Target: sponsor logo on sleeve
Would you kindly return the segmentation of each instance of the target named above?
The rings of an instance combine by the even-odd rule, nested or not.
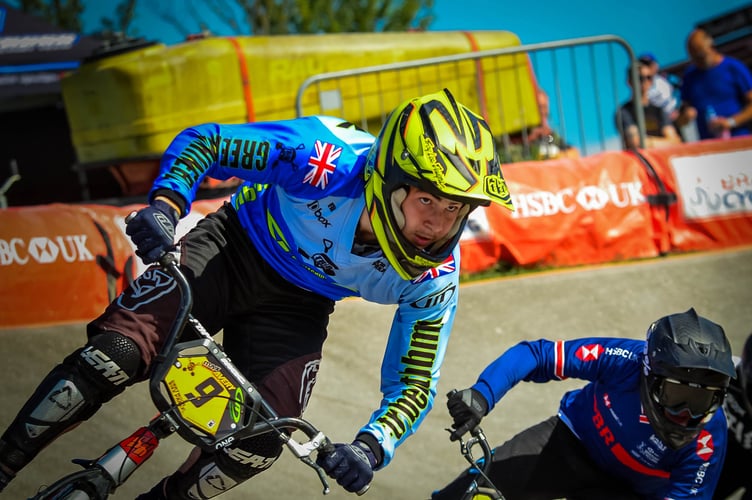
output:
[[[712,436],[707,430],[702,430],[699,435],[697,441],[697,445],[696,454],[702,459],[708,461],[714,452],[714,445],[713,441]]]
[[[591,344],[589,345],[581,346],[576,352],[576,357],[580,360],[584,362],[588,362],[597,360],[604,351],[604,348],[599,344]]]

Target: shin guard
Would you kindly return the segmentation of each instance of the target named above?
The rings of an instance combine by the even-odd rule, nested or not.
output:
[[[274,433],[266,433],[243,441],[237,446],[221,450],[214,453],[206,453],[196,449],[182,467],[167,480],[166,490],[168,500],[186,500],[214,498],[270,467],[282,453],[282,443]]]
[[[0,439],[0,463],[16,473],[35,457],[40,451],[62,433],[92,416],[102,404],[124,390],[127,384],[138,372],[140,364],[140,352],[134,343],[116,332],[105,332],[94,338],[83,348],[70,355],[46,376],[20,411],[15,419]]]

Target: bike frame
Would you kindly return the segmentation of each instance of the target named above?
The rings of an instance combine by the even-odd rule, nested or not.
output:
[[[303,418],[279,417],[250,382],[246,380],[207,331],[190,313],[193,301],[190,285],[179,267],[173,254],[165,253],[159,260],[160,267],[175,280],[182,300],[164,345],[154,363],[149,385],[151,398],[160,413],[145,426],[141,427],[107,451],[96,460],[72,460],[85,468],[63,478],[41,491],[29,500],[104,500],[153,455],[161,440],[177,432],[183,439],[208,451],[214,451],[231,445],[242,439],[273,431],[297,459],[316,470],[326,496],[330,491],[325,473],[311,458],[312,452],[329,453],[335,448],[325,435]],[[187,410],[191,405],[200,406],[216,397],[213,393],[202,393],[190,399],[178,393],[166,382],[171,370],[179,370],[186,359],[197,354],[221,374],[226,387],[233,387],[233,395],[224,399],[232,418],[215,419],[208,424],[191,416]],[[178,343],[181,335],[188,324],[198,333],[200,339]],[[291,438],[291,430],[301,430],[309,441],[299,442]]]

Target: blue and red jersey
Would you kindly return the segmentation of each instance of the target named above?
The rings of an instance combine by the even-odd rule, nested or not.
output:
[[[718,410],[693,442],[677,450],[673,450],[656,436],[642,407],[640,395],[640,382],[645,341],[619,338],[582,338],[568,341],[539,340],[517,344],[488,366],[473,387],[482,393],[489,403],[489,410],[519,381],[544,382],[574,378],[590,381],[581,388],[567,392],[560,401],[559,417],[583,443],[594,461],[610,473],[625,479],[636,492],[648,498],[671,499],[690,498],[711,499],[722,468],[727,441],[726,418],[722,409]]]

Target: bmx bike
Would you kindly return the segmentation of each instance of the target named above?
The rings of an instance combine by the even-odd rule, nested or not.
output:
[[[149,381],[150,396],[159,413],[155,417],[94,460],[73,459],[84,469],[71,473],[40,490],[28,500],[105,500],[152,456],[161,440],[175,433],[187,441],[207,451],[220,450],[246,438],[270,432],[274,433],[299,460],[316,471],[326,495],[330,490],[325,473],[311,457],[313,453],[330,453],[335,449],[330,439],[304,418],[280,417],[255,388],[240,372],[203,326],[190,314],[193,302],[191,287],[172,253],[165,253],[159,260],[160,269],[173,279],[180,291],[181,301],[169,334],[153,366]],[[197,335],[198,339],[179,342],[185,327],[190,327]],[[291,438],[295,430],[301,431],[308,439],[302,442]],[[357,494],[365,493],[367,487]]]

